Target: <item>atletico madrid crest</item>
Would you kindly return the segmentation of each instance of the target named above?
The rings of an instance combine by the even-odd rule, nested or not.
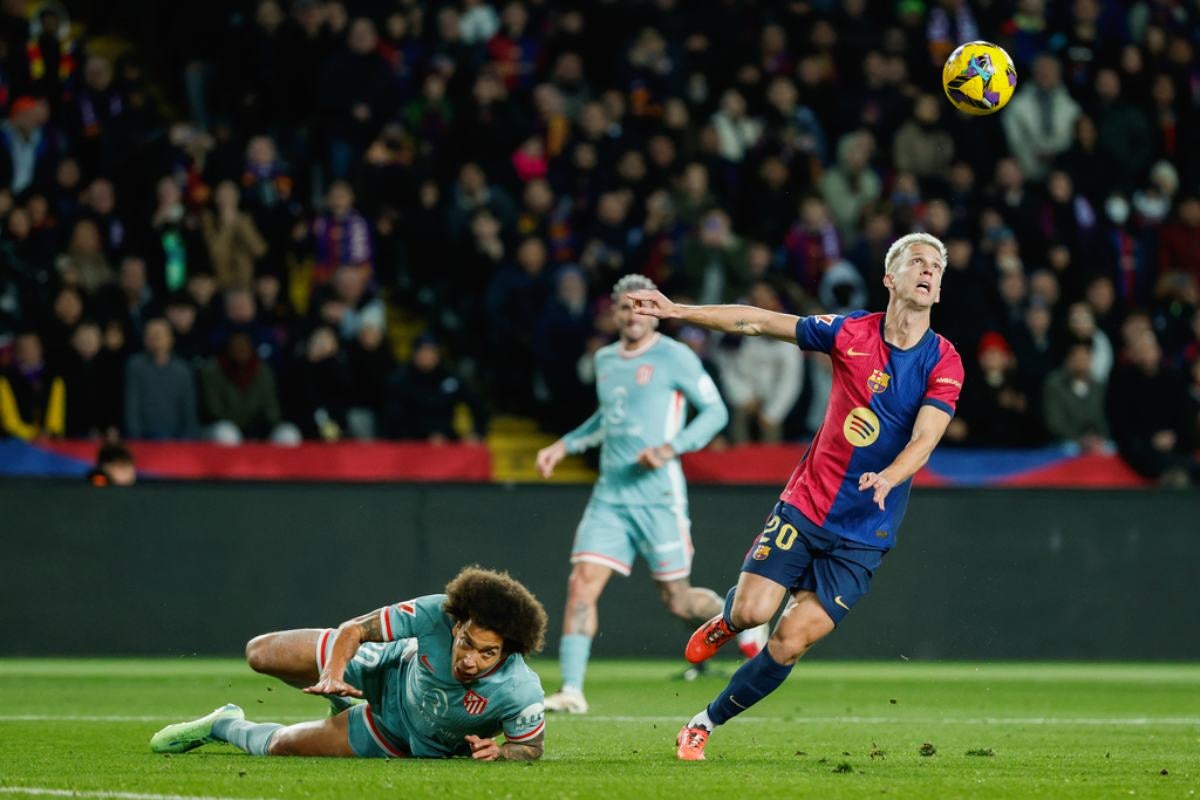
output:
[[[888,387],[891,375],[876,368],[867,381],[867,385],[871,392],[878,394],[884,392]]]
[[[653,365],[640,365],[637,370],[635,376],[636,383],[640,386],[648,384],[652,377],[654,369]]]
[[[465,694],[463,700],[463,705],[466,711],[470,715],[479,715],[485,710],[488,703],[488,699],[469,689]]]

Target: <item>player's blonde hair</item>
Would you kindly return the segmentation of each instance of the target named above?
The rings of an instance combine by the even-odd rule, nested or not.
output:
[[[614,303],[619,303],[624,294],[633,291],[648,290],[652,291],[657,289],[656,285],[652,280],[645,276],[640,274],[628,274],[619,279],[613,287],[611,296]]]
[[[885,274],[892,274],[907,257],[912,245],[923,244],[931,246],[938,250],[943,266],[947,265],[948,255],[946,247],[942,241],[931,234],[923,232],[914,232],[897,239],[889,248],[885,257]]]

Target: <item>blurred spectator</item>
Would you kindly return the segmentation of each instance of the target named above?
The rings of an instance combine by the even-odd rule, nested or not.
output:
[[[137,474],[133,456],[126,446],[115,441],[101,445],[97,453],[95,465],[87,474],[88,483],[95,487],[122,486],[131,486],[136,484]]]
[[[348,435],[361,440],[372,440],[379,435],[381,418],[388,377],[396,365],[387,343],[385,328],[381,320],[364,320],[357,330],[354,340],[347,345],[347,363],[348,379],[346,423]]]
[[[593,320],[587,304],[587,284],[581,271],[572,265],[560,269],[555,276],[556,294],[538,317],[531,340],[531,348],[537,371],[538,400],[548,429],[557,432],[567,431],[576,421],[577,409],[586,404],[589,392],[579,381],[576,363],[593,329]]]
[[[309,334],[299,362],[292,366],[290,388],[287,394],[292,409],[289,416],[300,429],[305,439],[336,441],[342,438],[345,429],[349,387],[349,378],[340,349],[338,337],[332,328],[322,325]]]
[[[223,445],[236,445],[245,440],[269,440],[276,444],[294,445],[299,443],[301,436],[295,425],[283,421],[274,375],[270,367],[259,359],[255,352],[253,341],[247,333],[235,333],[227,340],[223,352],[202,364],[199,373],[205,415],[211,422],[207,432],[210,438]]]
[[[186,209],[182,191],[175,177],[166,175],[157,182],[157,204],[150,221],[150,229],[146,236],[146,265],[149,282],[155,291],[162,293],[177,291],[185,286],[190,274],[210,270],[205,246],[196,218]]]
[[[487,208],[500,223],[503,228],[507,228],[515,218],[515,210],[512,200],[501,187],[490,184],[482,169],[476,163],[466,163],[461,168],[450,199],[446,223],[449,235],[454,238],[462,233],[477,211]]]
[[[84,311],[83,300],[77,288],[65,283],[55,294],[52,309],[52,316],[40,328],[43,350],[49,362],[55,365],[61,365],[63,359],[71,347],[70,342],[73,331],[82,319]]]
[[[350,185],[344,181],[337,181],[330,188],[326,198],[327,210],[316,218],[312,225],[312,234],[315,240],[316,259],[313,279],[316,284],[326,283],[338,268],[345,266],[366,268],[369,273],[373,263],[373,250],[369,223],[354,207],[355,196]]]
[[[115,274],[107,259],[96,223],[86,218],[78,221],[73,228],[66,251],[59,259],[56,266],[64,282],[78,287],[89,296],[94,296],[99,290],[112,284],[115,278]]]
[[[129,232],[125,222],[116,211],[116,195],[112,182],[103,178],[98,178],[90,183],[84,192],[82,205],[78,211],[82,218],[91,221],[96,227],[106,257],[110,263],[118,262],[128,242]],[[74,214],[61,214],[65,218],[73,218]],[[62,172],[62,165],[60,165],[60,177]],[[72,162],[62,162],[67,165]]]
[[[1105,384],[1092,375],[1092,346],[1090,340],[1076,340],[1068,348],[1063,364],[1047,376],[1042,394],[1043,418],[1047,432],[1057,440],[1076,443],[1084,452],[1098,452],[1102,450],[1108,435],[1108,426],[1105,414]]]
[[[929,94],[922,94],[915,99],[912,115],[899,129],[894,140],[893,162],[898,170],[912,173],[928,188],[942,185],[954,156],[954,138],[941,121],[942,99]]]
[[[41,340],[36,332],[26,331],[16,335],[13,363],[0,375],[0,430],[7,436],[29,441],[43,436],[60,437],[65,436],[67,396],[64,380],[45,362]]]
[[[948,430],[951,441],[982,447],[1031,446],[1039,442],[1041,423],[1037,407],[1033,405],[1027,389],[1020,381],[1017,361],[1007,341],[997,332],[988,332],[979,341],[976,371],[965,381],[962,413],[955,418],[953,434]]]
[[[268,247],[250,215],[239,209],[239,190],[232,180],[226,180],[218,184],[214,197],[215,209],[205,211],[201,217],[201,226],[218,289],[249,288],[254,280],[256,263],[266,255]]]
[[[68,133],[73,138],[74,149],[83,173],[90,176],[97,174],[103,153],[104,137],[109,128],[110,121],[124,112],[125,100],[114,82],[113,65],[108,59],[98,55],[89,55],[84,65],[83,80],[70,100],[71,106],[66,115],[68,122]]]
[[[145,351],[130,357],[126,367],[125,382],[125,436],[131,439],[193,439],[199,433],[196,403],[197,394],[192,368],[172,353],[173,335],[167,321],[161,318],[152,318],[146,322],[144,339]]]
[[[863,209],[881,197],[882,189],[881,182],[869,165],[874,145],[872,135],[865,131],[855,131],[844,136],[837,143],[837,164],[826,172],[820,181],[820,190],[841,238],[851,242],[856,239]]]
[[[719,369],[723,391],[731,410],[730,436],[733,444],[739,444],[757,439],[769,443],[776,443],[782,440],[782,424],[798,398],[802,389],[804,366],[802,352],[791,343],[764,337],[741,337],[731,341],[731,347],[719,346],[715,356]],[[776,291],[768,284],[760,282],[750,288],[746,301],[750,305],[778,312],[784,311]],[[756,429],[757,437],[751,434]]]
[[[1102,68],[1097,71],[1094,86],[1096,99],[1095,116],[1098,135],[1097,147],[1101,157],[1105,159],[1107,172],[1112,176],[1113,188],[1122,192],[1131,192],[1139,185],[1150,165],[1153,155],[1153,144],[1147,122],[1142,112],[1135,106],[1122,98],[1121,80],[1116,71],[1110,68]]]
[[[332,54],[321,66],[315,89],[318,105],[324,117],[328,134],[328,162],[332,176],[340,180],[349,177],[352,165],[365,150],[379,121],[390,118],[396,106],[389,68],[377,50],[379,39],[375,25],[369,18],[361,17],[350,22],[346,50]]]
[[[118,437],[122,421],[122,365],[120,355],[103,347],[102,331],[96,321],[84,318],[73,330],[70,342],[71,348],[63,360],[62,373],[67,395],[71,400],[66,409],[65,435],[70,438],[100,438],[111,440]]]
[[[1056,57],[1049,53],[1043,53],[1034,60],[1032,85],[1025,85],[1016,93],[1001,119],[1010,149],[1028,178],[1037,182],[1045,178],[1055,158],[1068,150],[1071,145],[1080,108],[1063,84],[1061,78],[1061,67]]]
[[[783,253],[787,276],[808,294],[815,294],[822,278],[830,265],[840,257],[841,249],[838,233],[830,219],[826,205],[819,197],[805,197],[800,201],[798,217],[788,230],[783,243]],[[882,266],[882,258],[878,263]]]
[[[177,292],[168,297],[163,313],[171,328],[174,341],[174,353],[191,365],[199,361],[206,344],[201,331],[197,328],[198,316],[196,303],[187,292]]]
[[[506,265],[497,272],[487,291],[488,341],[492,358],[494,399],[497,405],[508,410],[528,412],[532,394],[532,368],[531,359],[533,331],[551,293],[550,281],[545,272],[546,253],[544,245],[538,239],[527,239],[518,246],[516,264]]]
[[[1180,199],[1175,217],[1163,226],[1158,241],[1158,260],[1157,264],[1159,271],[1174,269],[1188,272],[1200,281],[1200,197],[1186,196]]]
[[[741,163],[747,152],[756,145],[762,133],[763,127],[760,121],[748,115],[745,98],[736,90],[730,89],[722,94],[719,110],[712,116],[712,124],[716,131],[719,139],[719,150],[721,157],[734,163]]]
[[[1102,385],[1106,384],[1114,362],[1114,354],[1112,344],[1107,334],[1097,326],[1095,316],[1091,306],[1082,301],[1071,304],[1067,316],[1067,331],[1073,339],[1089,343],[1090,375],[1094,382]]]
[[[384,429],[389,439],[422,440],[437,444],[459,439],[454,426],[456,407],[464,403],[471,412],[473,431],[463,437],[463,441],[478,442],[486,434],[487,417],[479,398],[443,362],[439,344],[432,335],[424,334],[415,341],[411,362],[397,368],[389,378],[384,413]]]
[[[683,266],[683,283],[680,287],[687,295],[695,298],[699,304],[716,304],[732,302],[742,296],[750,281],[746,243],[732,231],[730,217],[722,210],[713,210],[705,216],[696,234],[688,238],[684,245]]]
[[[0,124],[0,185],[10,189],[14,195],[19,195],[32,186],[48,186],[56,172],[58,161],[65,153],[67,146],[65,139],[52,127],[48,125],[49,109],[45,101],[26,96],[16,97],[9,108],[9,118]]]
[[[1114,369],[1108,390],[1107,409],[1109,424],[1121,455],[1135,471],[1146,477],[1160,480],[1167,485],[1185,485],[1196,475],[1197,463],[1194,453],[1193,429],[1187,417],[1187,389],[1183,377],[1163,364],[1159,345],[1151,329],[1143,329],[1133,334],[1125,352],[1127,362]]]

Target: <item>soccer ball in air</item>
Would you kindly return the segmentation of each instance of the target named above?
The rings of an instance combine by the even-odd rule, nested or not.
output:
[[[1017,83],[1017,74],[1011,58],[1003,48],[985,41],[976,41],[960,45],[948,57],[943,70],[943,87],[950,102],[959,110],[971,115],[985,115],[994,113],[1004,107],[1012,97]]]

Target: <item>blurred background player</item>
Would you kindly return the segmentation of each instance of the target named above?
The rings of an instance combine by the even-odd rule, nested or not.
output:
[[[619,341],[598,350],[594,357],[599,408],[585,422],[537,454],[537,467],[547,479],[563,457],[601,445],[600,475],[577,530],[570,559],[572,564],[559,654],[563,688],[546,699],[546,710],[584,713],[589,709],[583,693],[586,667],[598,625],[597,602],[613,572],[629,576],[635,555],[641,553],[660,589],[660,597],[670,613],[686,621],[703,619],[721,610],[721,597],[709,589],[691,586],[689,579],[693,553],[683,472],[678,456],[703,447],[727,424],[728,414],[713,381],[689,347],[657,333],[657,320],[634,313],[627,291],[655,291],[655,283],[642,275],[627,275],[618,281],[612,291]],[[766,629],[746,631],[740,640],[747,657],[758,654]],[[697,416],[685,426],[687,402],[697,410]]]
[[[444,594],[432,594],[379,609],[343,623],[336,629],[303,629],[264,634],[247,643],[246,660],[255,671],[271,675],[310,694],[327,695],[338,712],[326,719],[290,725],[246,722],[242,709],[230,703],[197,720],[167,726],[153,736],[150,747],[157,753],[181,753],[218,740],[229,743],[252,755],[402,758],[436,758],[461,755],[480,760],[534,760],[543,753],[544,709],[541,682],[522,657],[542,647],[547,620],[543,606],[524,586],[506,574],[469,566],[448,583]],[[497,745],[493,737],[503,732],[506,742]],[[349,698],[362,698],[367,702],[355,704]]]
[[[817,641],[829,634],[868,589],[872,577],[894,542],[907,505],[911,477],[926,463],[952,418],[963,381],[963,364],[954,346],[930,329],[930,310],[938,302],[947,253],[941,241],[927,233],[912,233],[894,242],[885,256],[883,282],[890,296],[886,312],[801,317],[744,306],[679,306],[656,291],[642,290],[629,295],[638,313],[676,319],[729,333],[770,336],[831,355],[835,379],[823,425],[787,484],[764,529],[747,554],[737,586],[728,593],[722,612],[699,628],[687,643],[686,657],[694,663],[703,662],[740,631],[770,621],[788,593],[792,597],[764,650],[741,666],[718,697],[681,729],[677,738],[677,758],[701,761],[710,732],[780,687],[798,659]]]

